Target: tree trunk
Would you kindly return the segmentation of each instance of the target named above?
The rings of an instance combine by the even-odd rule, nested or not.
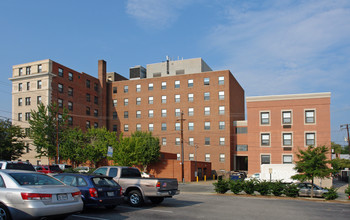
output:
[[[314,192],[313,194],[314,188],[314,179],[312,176],[312,180],[311,193],[311,198],[313,198]]]

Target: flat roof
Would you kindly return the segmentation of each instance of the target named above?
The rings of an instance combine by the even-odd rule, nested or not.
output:
[[[330,98],[331,96],[331,92],[324,92],[322,93],[313,93],[297,94],[279,95],[264,96],[260,96],[246,97],[246,102],[250,102],[267,101],[287,100],[300,99],[306,99],[325,98]]]

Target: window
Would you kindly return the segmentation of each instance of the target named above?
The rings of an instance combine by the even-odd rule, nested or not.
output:
[[[151,91],[152,91],[154,86],[153,87],[153,83],[149,83],[148,86],[148,90]]]
[[[128,93],[128,85],[125,85],[124,88],[124,93]]]
[[[90,80],[86,80],[86,87],[89,88],[90,88]],[[114,90],[114,87],[113,88]]]
[[[175,96],[175,101],[176,103],[180,102],[180,95],[178,94],[176,95]]]
[[[23,90],[23,86],[22,83],[19,83],[18,86],[18,91],[22,91]]]
[[[22,113],[18,113],[18,121],[22,121]]]
[[[261,164],[270,164],[270,155],[261,155]]]
[[[188,130],[193,131],[194,129],[194,123],[193,122],[189,122],[188,125]]]
[[[90,107],[86,107],[86,115],[90,115]]]
[[[127,106],[128,104],[128,98],[125,98],[124,101],[124,106]]]
[[[94,122],[94,128],[98,128],[98,123],[96,122]]]
[[[219,76],[218,79],[218,84],[220,85],[224,85],[224,76]]]
[[[175,138],[175,145],[180,145],[180,138]]]
[[[128,114],[129,116],[128,112],[129,111],[124,111],[124,118],[128,118]]]
[[[261,136],[261,146],[270,146],[270,134],[268,133],[262,133]]]
[[[181,129],[180,124],[181,123],[175,123],[175,129],[176,131],[180,131],[180,127]]]
[[[194,138],[193,137],[189,137],[189,144],[190,146],[194,146]]]
[[[69,87],[68,88],[68,94],[69,96],[73,96],[73,88]]]
[[[248,145],[236,145],[236,151],[248,151]]]
[[[209,85],[210,83],[210,82],[209,78],[204,78],[204,85]]]
[[[193,87],[193,79],[189,79],[188,81],[188,85],[189,89],[191,87]]]
[[[261,125],[266,125],[270,124],[270,113],[268,112],[262,112],[260,113]]]
[[[136,124],[136,131],[141,131],[141,124]]]
[[[61,77],[63,77],[63,69],[62,68],[58,68],[58,75]]]
[[[204,125],[204,130],[210,130],[210,122],[205,122]]]
[[[149,97],[148,98],[148,104],[153,104],[153,97],[151,96]]]
[[[136,118],[141,118],[141,111],[139,110],[137,111],[136,112]]]
[[[224,130],[225,128],[225,122],[224,121],[220,121],[219,124],[219,130]]]
[[[205,154],[205,160],[206,162],[210,162],[210,154]]]
[[[63,93],[63,85],[62,84],[58,84],[58,89],[59,93]]]
[[[181,154],[178,153],[177,156],[177,160],[180,161],[181,159]]]
[[[37,96],[37,104],[40,104],[42,101],[42,97],[41,96]]]
[[[25,104],[26,106],[31,105],[31,97],[26,97],[25,100]]]
[[[166,82],[162,82],[161,87],[161,89],[166,89],[166,85],[167,83]]]
[[[113,87],[113,94],[116,94],[117,92],[117,87]]]
[[[205,145],[210,145],[210,137],[205,137]]]
[[[194,95],[192,94],[188,94],[188,100],[189,102],[193,102],[194,98]]]
[[[125,132],[129,131],[129,127],[128,124],[124,124],[124,131],[127,131]]]
[[[210,107],[205,107],[204,110],[204,115],[210,115]]]
[[[166,117],[167,115],[167,110],[166,109],[162,109],[161,112],[161,117]]]
[[[292,155],[283,155],[283,164],[292,164],[293,160],[292,159]]]
[[[225,113],[225,106],[219,106],[219,115],[224,115]]]
[[[86,128],[89,129],[91,127],[90,122],[91,121],[86,121]]]
[[[72,116],[68,116],[68,125],[73,125],[73,117]]]
[[[224,144],[225,146],[225,137],[220,137],[219,141],[219,145],[223,146]]]
[[[30,90],[30,82],[27,82],[26,86],[27,84],[27,90]]]
[[[69,72],[68,75],[68,79],[71,81],[73,81],[73,73]]]
[[[162,96],[161,103],[166,103],[166,99],[167,97],[166,96]]]
[[[292,133],[283,133],[283,146],[292,146]]]
[[[22,106],[22,98],[18,98],[18,106]]]
[[[204,100],[210,100],[210,93],[209,92],[205,92],[204,95]]]
[[[178,117],[182,114],[181,113],[180,109],[175,109],[175,116]]]
[[[141,99],[142,98],[138,97],[136,99],[136,105],[140,105],[141,103]]]
[[[219,159],[220,162],[225,162],[225,154],[220,154]]]
[[[180,88],[180,81],[175,81],[175,88]]]
[[[113,120],[114,120],[118,119],[118,115],[117,112],[113,112]]]
[[[162,123],[161,125],[161,129],[162,131],[166,131],[167,129],[167,124],[166,123]]]
[[[154,126],[151,122],[148,126],[149,131],[153,131],[154,129],[153,130]]]
[[[194,108],[188,108],[188,116],[193,116],[194,114]]]
[[[309,146],[314,146],[315,144],[315,133],[307,133],[305,134],[306,138],[306,145]]]
[[[165,146],[166,146],[166,138],[164,137],[162,137],[162,145]]]
[[[94,116],[97,117],[98,115],[98,110],[96,108],[94,111]]]
[[[42,82],[43,81],[39,80],[37,82],[37,89],[41,89],[42,87]]]
[[[154,114],[154,110],[149,110],[148,112],[148,116],[149,118],[153,118]]]
[[[23,68],[19,68],[19,73],[18,71],[20,77],[21,75],[22,77],[23,72]]]
[[[113,132],[117,132],[117,125],[113,125]]]
[[[58,99],[58,106],[59,108],[63,108],[63,100],[62,99]]]
[[[292,120],[291,119],[291,111],[283,111],[282,114],[282,124],[291,124]]]
[[[219,91],[219,100],[224,100],[224,91]]]
[[[30,120],[30,112],[26,112],[25,115],[25,119],[26,121]]]
[[[68,110],[73,110],[73,103],[70,101],[68,101]]]
[[[141,85],[139,84],[137,85],[136,86],[136,92],[141,92]]]
[[[114,99],[113,102],[113,106],[116,107],[117,105],[117,99]]]
[[[30,75],[31,73],[31,67],[26,67],[26,75]]]
[[[87,93],[86,96],[86,101],[89,102],[90,102],[91,98],[89,93]]]
[[[99,88],[97,83],[94,83],[94,89],[97,93],[98,92],[98,88]]]
[[[246,134],[247,132],[247,127],[237,127],[236,130],[236,134]]]
[[[96,96],[94,96],[94,104],[98,104],[98,97]]]
[[[194,154],[190,153],[189,156],[189,160],[192,161],[194,160]]]
[[[305,113],[305,123],[315,123],[315,110],[306,110]]]

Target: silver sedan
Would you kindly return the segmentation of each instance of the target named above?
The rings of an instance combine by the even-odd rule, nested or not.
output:
[[[78,212],[83,209],[83,204],[80,191],[76,187],[68,186],[54,178],[47,175],[35,172],[18,170],[0,170],[0,219],[28,219],[53,216],[63,216]]]
[[[298,184],[299,192],[299,196],[311,196],[311,192],[312,184],[310,183],[304,182],[306,183],[300,183]],[[329,192],[328,191],[328,190],[314,184],[313,191],[315,197],[324,197],[324,194]]]

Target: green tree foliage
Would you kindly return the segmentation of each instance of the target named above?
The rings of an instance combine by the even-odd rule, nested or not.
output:
[[[19,126],[12,125],[12,123],[8,120],[0,120],[0,159],[3,160],[15,160],[19,158],[24,152],[25,145],[23,141],[22,140],[25,136],[22,130]]]
[[[73,128],[75,129],[66,129],[63,134],[62,143],[60,146],[59,151],[60,158],[64,159],[65,160],[70,160],[74,167],[78,166],[82,163],[87,161],[88,159],[88,152],[86,147],[86,140],[85,135],[82,131],[82,130],[78,128]]]
[[[43,156],[46,156],[50,158],[57,157],[56,152],[57,140],[60,140],[63,131],[66,127],[67,118],[67,114],[68,110],[64,108],[60,114],[59,109],[56,103],[45,106],[41,103],[38,107],[37,111],[33,110],[31,112],[31,118],[29,121],[31,132],[30,136],[33,140],[39,158]]]
[[[333,171],[333,170],[326,166],[332,162],[328,160],[326,154],[330,153],[329,152],[328,148],[325,146],[314,147],[310,146],[305,150],[299,150],[299,153],[297,154],[298,162],[297,160],[295,168],[297,171],[299,173],[291,177],[297,180],[303,181],[307,180],[312,182],[311,197],[313,197],[313,188],[314,178],[324,178],[329,176]]]
[[[119,141],[118,143],[114,149],[113,156],[113,160],[115,164],[122,166],[131,166],[137,164],[136,155],[137,153],[135,149],[135,141],[130,137],[124,137],[122,133],[121,133],[119,137]]]
[[[350,168],[350,161],[349,159],[345,159],[335,158],[337,159],[333,159],[331,162],[333,168],[333,172],[334,174],[339,172],[339,171],[344,169],[345,168]]]
[[[336,142],[331,142],[331,145],[332,153],[337,154],[341,154],[342,153],[342,149],[343,149],[341,145],[339,144],[334,143]]]

